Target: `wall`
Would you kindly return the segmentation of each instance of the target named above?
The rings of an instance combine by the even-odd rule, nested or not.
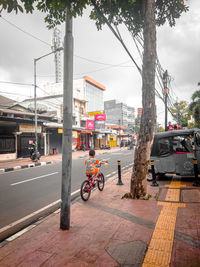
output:
[[[86,112],[99,111],[104,109],[103,96],[103,91],[95,86],[92,85],[86,82]]]
[[[4,161],[16,159],[16,153],[12,153],[8,154],[0,154],[0,161]]]

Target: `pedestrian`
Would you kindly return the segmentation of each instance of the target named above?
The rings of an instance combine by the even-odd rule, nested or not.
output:
[[[170,121],[169,123],[168,127],[168,131],[174,130],[173,129],[173,127]]]

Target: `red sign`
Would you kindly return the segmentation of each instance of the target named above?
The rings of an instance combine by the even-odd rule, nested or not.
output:
[[[87,129],[94,130],[95,128],[94,120],[87,120]]]
[[[96,114],[95,116],[95,120],[106,120],[106,114]]]
[[[138,108],[137,110],[138,114],[142,114],[142,108]]]

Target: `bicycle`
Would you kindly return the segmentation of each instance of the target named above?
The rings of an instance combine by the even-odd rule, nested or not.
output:
[[[104,185],[105,181],[103,173],[100,170],[101,165],[105,163],[105,167],[107,163],[108,162],[104,162],[106,161],[102,162],[98,165],[95,166],[99,168],[99,170],[97,174],[89,175],[87,175],[88,179],[83,181],[81,185],[81,189],[80,191],[81,197],[83,201],[87,201],[90,197],[92,189],[96,187],[97,186],[100,191],[103,191],[104,187]]]

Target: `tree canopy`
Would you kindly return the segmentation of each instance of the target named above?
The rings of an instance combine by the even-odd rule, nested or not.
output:
[[[105,21],[99,13],[98,9],[102,12],[107,19],[109,23],[116,25],[123,23],[127,26],[128,30],[135,34],[139,33],[143,28],[144,21],[143,6],[143,0],[71,0],[4,0],[0,0],[0,10],[6,10],[8,13],[13,12],[21,12],[32,13],[36,8],[42,12],[46,13],[45,21],[48,28],[52,28],[56,25],[60,24],[65,21],[65,13],[66,7],[71,17],[81,16],[83,12],[87,5],[93,7],[90,16],[90,18],[96,21],[97,28],[100,30],[105,23]],[[186,12],[188,10],[188,6],[186,6],[182,0],[172,0],[168,1],[164,0],[155,0],[155,9],[156,23],[158,26],[163,25],[167,20],[170,26],[175,26],[175,20],[181,16],[182,12]]]
[[[170,108],[170,110],[174,119],[179,126],[183,127],[187,127],[187,124],[190,116],[189,114],[189,110],[188,103],[185,101],[182,101],[174,103],[174,107],[172,108]]]
[[[200,90],[198,90],[194,92],[192,96],[192,101],[189,106],[190,111],[191,111],[195,121],[195,125],[198,127],[200,127]]]

